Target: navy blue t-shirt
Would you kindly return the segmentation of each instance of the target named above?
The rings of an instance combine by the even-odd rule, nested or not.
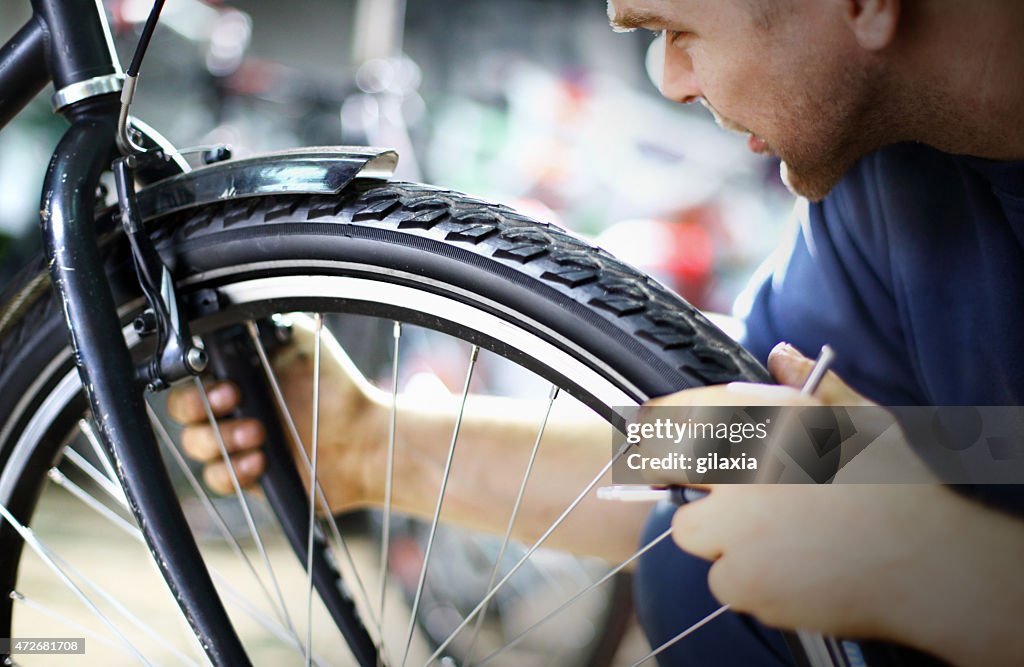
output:
[[[795,238],[790,249],[751,297],[745,344],[763,362],[776,342],[787,341],[811,357],[827,342],[838,353],[833,368],[855,389],[881,405],[1021,405],[1024,399],[1024,162],[1001,162],[946,154],[921,145],[904,144],[883,149],[863,159],[821,203],[800,204]],[[1024,513],[1024,487],[978,487],[971,493],[1017,513]]]
[[[827,342],[838,352],[834,369],[857,390],[882,405],[1020,405],[1024,394],[1024,162],[1000,162],[949,155],[924,146],[907,144],[886,148],[863,159],[821,203],[801,204],[799,227],[790,252],[756,292],[748,315],[745,345],[763,361],[775,343],[786,340],[811,357]]]

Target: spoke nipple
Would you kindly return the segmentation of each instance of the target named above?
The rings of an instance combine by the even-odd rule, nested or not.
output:
[[[10,599],[15,600],[23,601],[25,599],[24,595],[17,591],[13,589],[9,594]]]

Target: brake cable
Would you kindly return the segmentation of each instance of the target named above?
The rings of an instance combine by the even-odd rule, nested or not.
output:
[[[155,346],[152,358],[137,369],[139,379],[149,391],[160,391],[174,381],[203,372],[209,363],[204,348],[192,339],[185,311],[176,294],[171,273],[146,232],[137,207],[133,171],[142,161],[167,159],[160,149],[148,150],[134,142],[130,125],[129,109],[134,97],[142,62],[157,24],[165,0],[156,0],[144,26],[127,72],[121,96],[116,141],[122,156],[115,159],[112,165],[122,227],[128,240],[137,277],[148,307],[132,324],[140,336],[155,335]]]

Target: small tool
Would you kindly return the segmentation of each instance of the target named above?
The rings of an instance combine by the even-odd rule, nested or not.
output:
[[[666,498],[677,505],[696,501],[706,496],[708,492],[701,489],[674,485],[666,487],[655,486],[647,487],[639,485],[615,485],[597,488],[597,499],[627,502],[656,502]],[[824,378],[835,358],[834,350],[828,345],[823,345],[817,358],[800,391],[803,395],[813,395]]]

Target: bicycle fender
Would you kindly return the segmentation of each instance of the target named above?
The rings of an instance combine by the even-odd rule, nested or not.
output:
[[[193,206],[224,200],[275,194],[338,194],[356,178],[386,179],[392,176],[397,165],[398,155],[394,150],[365,147],[325,146],[301,148],[269,153],[249,158],[216,163],[162,180],[137,193],[137,207],[143,219]]]

